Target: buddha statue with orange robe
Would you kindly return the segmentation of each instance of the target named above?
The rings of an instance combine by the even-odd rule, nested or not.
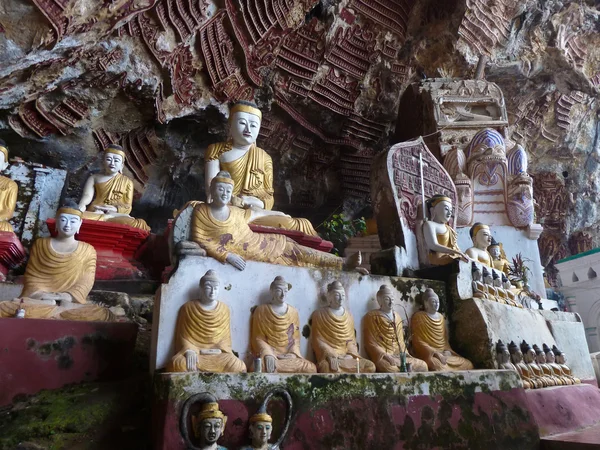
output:
[[[520,345],[521,351],[523,358],[524,362],[529,368],[534,379],[540,382],[542,386],[540,387],[548,387],[556,385],[556,381],[552,378],[545,375],[541,367],[537,364],[535,351],[533,349],[524,339]]]
[[[83,188],[83,193],[78,207],[84,214],[84,219],[103,221],[127,225],[150,232],[150,228],[143,219],[137,219],[129,215],[132,209],[134,189],[133,181],[122,174],[125,156],[121,146],[112,143],[104,150],[103,159],[103,173],[91,175],[87,180]]]
[[[439,304],[439,297],[431,288],[427,288],[423,294],[423,301],[424,311],[419,311],[414,314],[411,319],[412,343],[415,356],[425,361],[430,371],[446,371],[469,370],[473,369],[473,364],[467,359],[462,357],[453,351],[449,343],[447,331],[444,316],[438,312]]]
[[[60,208],[56,214],[57,238],[38,238],[32,246],[24,277],[24,288],[20,299],[0,303],[0,317],[13,317],[19,308],[25,309],[25,318],[44,318],[91,321],[112,321],[116,318],[108,308],[87,304],[87,297],[94,283],[96,267],[96,251],[91,245],[74,239],[81,225],[81,212],[73,208]]]
[[[517,370],[522,380],[525,389],[532,389],[545,387],[543,383],[540,379],[536,378],[532,370],[524,361],[524,356],[519,346],[512,340],[509,345],[509,350],[512,364]]]
[[[359,267],[361,263],[360,251],[344,259],[337,256],[300,245],[291,239],[281,234],[256,233],[251,230],[248,224],[258,217],[269,215],[284,215],[280,212],[254,208],[244,209],[229,205],[235,185],[228,172],[221,171],[211,181],[211,204],[197,203],[194,208],[191,224],[190,237],[212,257],[223,263],[228,263],[240,270],[244,270],[247,259],[262,262],[290,266],[303,267],[356,270],[364,273],[366,271]]]
[[[256,146],[256,140],[261,126],[262,114],[254,103],[246,101],[239,101],[231,108],[229,121],[230,129],[230,139],[226,142],[222,142],[210,145],[205,153],[205,178],[208,203],[211,199],[210,190],[212,180],[219,171],[228,171],[235,184],[233,195],[233,204],[240,207],[270,210],[274,207],[273,164],[271,157],[262,149]],[[318,236],[310,221],[306,219],[292,218],[286,215],[260,215],[251,220],[253,224],[298,231],[308,235]]]
[[[222,372],[246,372],[246,365],[233,354],[231,341],[230,318],[230,312],[229,307],[217,299],[220,286],[220,282],[214,270],[210,270],[200,279],[200,300],[192,300],[187,302],[180,308],[176,325],[175,344],[176,353],[167,368],[167,372],[192,372],[196,371],[221,373]]]
[[[452,202],[450,198],[442,195],[435,195],[425,202],[429,213],[429,220],[423,223],[423,235],[428,251],[428,257],[430,264],[436,266],[448,264],[457,259],[468,262],[468,257],[458,248],[456,231],[449,224],[453,211]]]
[[[277,276],[270,285],[271,303],[259,305],[252,313],[251,324],[251,342],[252,350],[255,356],[262,359],[264,371],[271,373],[316,373],[316,366],[311,362],[303,358],[300,352],[300,338],[299,317],[297,309],[286,303],[286,297],[291,286],[283,277]]]
[[[313,312],[311,319],[311,342],[317,361],[317,368],[319,373],[373,373],[376,369],[375,365],[367,359],[360,357],[355,334],[354,321],[352,316],[343,305],[345,298],[345,291],[340,282],[334,281],[327,286],[327,299],[328,305]]]
[[[401,364],[400,353],[406,353],[406,362],[411,364],[411,371],[418,372],[429,370],[425,362],[410,355],[405,345],[402,318],[392,309],[395,301],[395,295],[392,289],[386,285],[382,285],[377,293],[377,298],[380,308],[369,312],[363,317],[363,335],[366,352],[374,363],[378,372],[399,372]]]
[[[18,185],[11,179],[5,176],[0,176],[0,231],[5,232],[14,232],[13,228],[9,221],[13,217],[16,206],[18,190]],[[0,139],[0,171],[4,171],[9,166],[8,157],[8,149],[4,141]]]
[[[575,384],[573,377],[570,377],[565,374],[560,366],[556,363],[554,354],[551,348],[544,343],[542,348],[545,354],[546,365],[551,368],[553,375],[561,380],[563,385],[571,385]]]
[[[466,251],[467,256],[476,261],[489,267],[493,267],[493,260],[490,254],[487,250],[491,243],[492,238],[489,226],[481,223],[475,223],[471,228],[469,233],[474,245],[468,249]]]
[[[562,351],[557,348],[555,344],[554,346],[553,344],[552,351],[555,356],[556,360],[556,364],[559,365],[562,371],[566,376],[572,380],[574,384],[580,384],[581,380],[578,378],[573,376],[570,368],[566,364],[566,354]]]
[[[492,258],[493,267],[498,270],[502,272],[508,277],[510,270],[510,264],[506,257],[502,244],[497,242],[492,236],[491,238],[491,242],[487,249],[488,252]]]

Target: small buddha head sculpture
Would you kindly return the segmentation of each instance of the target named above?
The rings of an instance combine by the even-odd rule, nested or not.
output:
[[[192,417],[193,428],[195,436],[198,438],[202,446],[208,446],[216,443],[223,433],[228,418],[219,410],[219,405],[213,397],[214,401],[205,403],[202,406],[200,411],[196,416]]]
[[[501,279],[497,272],[492,270],[492,272],[493,286],[497,287],[501,287],[502,283]]]
[[[125,154],[122,147],[116,144],[110,144],[104,149],[103,162],[104,173],[107,175],[114,175],[118,173],[122,173],[124,163],[125,159]]]
[[[328,285],[327,290],[327,303],[330,308],[335,309],[340,309],[343,305],[346,295],[345,291],[342,285],[339,281],[334,281]]]
[[[449,222],[453,215],[453,208],[452,201],[448,196],[437,194],[432,197],[426,201],[426,204],[429,215],[430,220],[434,222],[445,224]]]
[[[230,110],[230,116],[229,120],[230,130],[230,136],[233,142],[234,146],[247,146],[255,143],[259,133],[262,118],[262,114],[255,103],[247,101],[238,101]]]
[[[539,347],[537,344],[534,344],[533,349],[535,353],[536,357],[536,362],[539,364],[545,364],[546,362],[546,358],[544,352]]]
[[[493,238],[495,237],[491,237],[491,242],[487,249],[490,254],[491,255],[493,260],[499,260],[501,259],[501,255],[500,244]]]
[[[0,171],[4,170],[8,167],[9,163],[8,161],[9,157],[8,148],[4,140],[0,139]]]
[[[271,303],[277,305],[281,305],[285,303],[285,299],[289,290],[291,289],[291,285],[281,276],[277,276],[270,285],[271,299]]]
[[[482,250],[487,250],[491,243],[491,234],[489,226],[478,222],[474,224],[471,228],[469,232],[471,238],[474,246],[475,247]]]
[[[220,286],[220,282],[215,271],[213,270],[208,270],[205,274],[200,280],[199,287],[200,285],[200,302],[204,304],[210,304],[217,300],[218,295]]]
[[[561,364],[566,364],[566,354],[560,350],[558,349],[556,345],[553,345],[552,350],[556,363]]]
[[[493,279],[492,275],[488,269],[484,266],[482,266],[482,275],[484,284],[489,285],[493,285]]]
[[[229,172],[225,171],[219,171],[215,177],[211,181],[211,193],[212,203],[219,207],[224,206],[230,203],[233,194],[234,182]]]
[[[524,361],[528,364],[534,363],[535,361],[536,356],[535,352],[529,344],[528,344],[524,339],[520,345],[520,346]]]
[[[543,343],[543,345],[542,347],[545,354],[546,362],[551,364],[554,363],[555,363],[555,356],[552,350],[547,344]]]
[[[498,367],[502,367],[505,363],[506,364],[510,362],[510,354],[506,346],[502,341],[503,340],[499,340],[496,344],[496,357],[498,365]]]
[[[472,279],[475,281],[481,281],[482,277],[482,272],[474,261],[472,261],[472,268],[471,266],[472,274]]]
[[[376,295],[379,306],[381,311],[387,314],[391,313],[395,302],[395,298],[393,290],[389,286],[385,285],[381,285]]]
[[[78,208],[65,206],[58,209],[55,217],[58,236],[61,238],[69,238],[75,236],[79,231],[82,224],[82,213]]]
[[[267,444],[272,434],[272,417],[266,412],[266,408],[263,404],[257,413],[251,416],[249,430],[253,448],[261,448]]]
[[[423,307],[426,312],[431,315],[438,313],[440,301],[438,296],[433,289],[427,288],[422,294],[422,299]]]
[[[512,285],[509,280],[503,272],[502,277],[502,285],[504,289],[509,289],[513,286]]]
[[[520,349],[518,345],[512,341],[511,341],[509,345],[509,352],[511,356],[511,360],[514,364],[518,364],[522,362],[523,360],[523,354]]]

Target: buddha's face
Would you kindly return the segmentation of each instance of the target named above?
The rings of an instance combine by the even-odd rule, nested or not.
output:
[[[284,304],[288,291],[288,286],[285,284],[277,284],[271,288],[272,302],[273,304],[280,305]]]
[[[540,364],[545,364],[546,362],[546,358],[544,353],[543,352],[541,353],[536,353],[536,362]]]
[[[211,280],[206,280],[201,286],[201,301],[204,303],[211,303],[217,299],[220,285],[219,281]]]
[[[71,237],[77,234],[80,228],[82,222],[79,216],[72,214],[60,214],[58,218],[57,223],[58,235],[61,237]]]
[[[563,351],[560,355],[556,355],[555,357],[555,361],[559,364],[565,364],[566,362],[566,356],[564,352]]]
[[[223,423],[222,419],[218,418],[211,418],[203,420],[198,428],[198,433],[202,444],[206,445],[210,445],[216,443],[221,436]]]
[[[250,424],[250,431],[252,443],[253,447],[259,447],[267,444],[271,436],[272,430],[272,424],[268,422],[259,422],[261,421]]]
[[[549,363],[555,363],[555,357],[553,352],[551,351],[547,352],[546,352],[545,356],[546,358],[546,362]]]
[[[526,363],[533,363],[535,360],[535,351],[532,349],[530,349],[523,354],[523,358]]]
[[[432,210],[432,220],[439,223],[447,223],[451,220],[453,210],[452,203],[445,201],[440,201]]]
[[[493,278],[491,274],[487,274],[483,279],[483,280],[486,285],[493,285]]]
[[[260,129],[260,120],[258,116],[247,112],[235,112],[231,121],[230,132],[231,137],[235,146],[245,146],[255,143]]]
[[[335,289],[328,292],[328,301],[329,307],[334,308],[332,309],[337,309],[341,308],[344,302],[345,298],[345,291],[342,289]]]
[[[233,185],[227,183],[217,182],[212,184],[212,200],[215,205],[219,206],[223,206],[229,204],[231,200],[233,189]]]
[[[494,260],[500,260],[501,256],[500,250],[499,246],[493,246],[488,248],[488,251]]]
[[[512,362],[515,364],[517,364],[523,361],[523,355],[521,351],[520,350],[516,350],[511,353]]]
[[[483,249],[487,249],[491,242],[491,234],[489,229],[485,228],[479,230],[475,236],[474,241],[475,246],[478,248]]]
[[[497,353],[497,360],[499,364],[505,364],[509,362],[510,360],[510,354],[508,350],[509,349],[505,349],[500,352]]]
[[[497,287],[500,287],[502,283],[501,284],[501,280],[498,276],[497,278],[493,278],[493,285]]]
[[[384,294],[378,294],[377,296],[377,300],[379,304],[381,311],[385,313],[390,313],[392,310],[394,302],[394,298],[393,295],[386,293],[382,293]]]
[[[123,166],[123,159],[121,155],[106,152],[104,155],[103,165],[105,170],[105,174],[110,175],[114,175],[114,174],[122,172]]]
[[[424,305],[425,311],[429,314],[434,314],[438,311],[439,307],[439,298],[437,295],[433,294],[431,295],[430,295],[424,299]]]

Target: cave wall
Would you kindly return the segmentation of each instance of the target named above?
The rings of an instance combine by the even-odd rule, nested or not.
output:
[[[98,151],[109,141],[118,141],[128,153],[126,172],[135,180],[136,196],[133,214],[146,219],[157,232],[164,228],[167,218],[188,199],[204,199],[203,152],[209,144],[227,138],[227,104],[238,99],[254,99],[265,113],[258,144],[273,156],[276,173],[276,207],[293,215],[309,217],[317,225],[337,208],[355,214],[369,205],[369,170],[373,156],[394,141],[396,123],[410,118],[397,117],[401,96],[410,83],[429,77],[473,78],[480,56],[486,56],[485,77],[502,88],[509,115],[509,137],[528,149],[537,202],[537,218],[546,228],[539,241],[544,264],[551,264],[561,257],[599,244],[599,219],[596,203],[599,187],[600,14],[598,1],[514,0],[220,0],[15,0],[0,3],[0,137],[8,143],[12,156],[68,171],[65,197],[77,199],[86,174],[98,168]]]

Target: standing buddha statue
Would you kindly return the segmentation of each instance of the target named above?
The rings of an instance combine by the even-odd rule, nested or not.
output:
[[[137,219],[129,215],[132,209],[134,188],[132,180],[122,174],[125,156],[121,146],[111,143],[104,151],[103,158],[103,172],[89,176],[84,186],[81,199],[79,203],[79,209],[84,213],[83,218],[90,220],[96,220],[127,225],[147,231],[151,230],[143,219]]]
[[[439,304],[439,297],[431,288],[427,288],[422,296],[424,311],[419,311],[414,314],[411,319],[411,327],[413,338],[412,342],[415,356],[425,361],[430,371],[446,371],[469,370],[473,369],[473,364],[467,359],[462,357],[453,351],[449,343],[447,331],[444,316],[438,312]]]
[[[473,246],[466,250],[466,254],[472,259],[489,267],[493,267],[492,258],[487,249],[491,243],[491,235],[489,226],[481,223],[475,223],[471,228],[469,233],[473,243]]]
[[[5,176],[0,176],[0,231],[7,232],[14,232],[13,228],[9,221],[13,217],[16,205],[18,190],[17,184],[9,178]],[[0,171],[4,171],[9,166],[8,157],[8,149],[4,141],[0,139]]]
[[[256,146],[256,141],[261,125],[262,113],[254,103],[246,101],[239,101],[231,108],[229,117],[230,137],[228,141],[209,145],[205,155],[205,174],[206,188],[208,203],[211,199],[211,183],[220,171],[228,171],[235,184],[232,202],[237,207],[270,210],[274,207],[273,164],[271,157],[262,149]],[[253,224],[298,231],[308,235],[318,236],[310,221],[306,219],[292,218],[286,215],[265,215],[252,219]]]

